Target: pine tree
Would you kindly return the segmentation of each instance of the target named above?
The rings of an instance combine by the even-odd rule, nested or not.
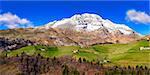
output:
[[[66,65],[64,65],[63,75],[69,75],[69,73],[68,66]]]
[[[73,75],[80,75],[79,71],[76,69],[73,71]]]
[[[83,58],[83,62],[86,62],[86,60],[87,59]]]
[[[82,63],[82,59],[80,57],[78,61],[80,62],[78,63]]]

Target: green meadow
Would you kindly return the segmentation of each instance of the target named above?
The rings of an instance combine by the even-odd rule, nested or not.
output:
[[[142,47],[146,47],[149,46],[149,42],[145,40],[142,41],[134,42],[127,44],[111,44],[97,45],[91,46],[87,48],[82,48],[78,46],[68,46],[52,47],[40,46],[42,45],[34,46],[29,46],[25,47],[15,50],[7,52],[4,52],[0,54],[1,55],[5,55],[7,53],[8,56],[10,57],[14,56],[19,55],[23,52],[27,53],[29,55],[40,54],[44,57],[58,57],[66,55],[68,55],[72,56],[77,59],[81,57],[82,58],[84,58],[89,61],[99,61],[108,60],[111,62],[104,64],[107,65],[118,65],[122,66],[135,65],[145,65],[150,67],[150,50],[142,50],[142,51],[138,48]],[[75,50],[80,50],[76,53],[74,53]]]

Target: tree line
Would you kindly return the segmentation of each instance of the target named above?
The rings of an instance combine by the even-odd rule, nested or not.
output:
[[[138,66],[138,65],[135,67],[129,65],[128,67],[112,66],[108,67],[104,67],[103,64],[102,64],[97,61],[98,62],[93,61],[89,61],[84,58],[75,59],[71,56],[55,57],[50,57],[52,58],[47,57],[47,58],[42,56],[41,54],[36,54],[32,56],[27,55],[25,52],[22,52],[21,55],[17,55],[14,57],[7,57],[7,53],[5,56],[1,56],[0,59],[0,66],[3,65],[8,64],[12,64],[17,63],[17,68],[19,68],[19,72],[20,71],[18,75],[36,75],[45,74],[62,75],[150,75],[150,68],[149,68],[146,66]]]

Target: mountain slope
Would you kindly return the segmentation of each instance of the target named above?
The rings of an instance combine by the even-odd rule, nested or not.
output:
[[[86,14],[76,15],[72,16],[71,18],[67,18],[57,21],[51,22],[45,25],[46,26],[39,27],[36,29],[40,29],[45,30],[51,28],[56,29],[67,37],[79,43],[79,44],[86,45],[90,45],[104,43],[127,43],[131,41],[137,40],[141,35],[127,26],[123,24],[118,24],[114,23],[107,19],[106,20],[102,19],[103,18],[95,14],[84,13]]]
[[[150,40],[150,35],[146,35],[148,36],[145,36],[141,39],[146,40]]]
[[[118,24],[114,23],[109,20],[106,19],[106,20],[103,19],[99,16],[95,14],[91,14],[85,13],[86,14],[76,15],[75,15],[70,18],[63,19],[58,21],[54,21],[47,24],[46,25],[34,28],[30,28],[22,29],[24,28],[16,29],[2,30],[0,31],[0,35],[1,37],[14,38],[21,38],[35,41],[41,44],[47,45],[64,46],[77,45],[82,46],[86,46],[98,44],[115,43],[128,43],[132,41],[134,41],[142,37],[141,36],[141,35],[132,29],[127,26],[123,24]]]

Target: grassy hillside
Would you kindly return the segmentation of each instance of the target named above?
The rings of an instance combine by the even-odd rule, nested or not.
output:
[[[132,42],[134,43],[126,44],[111,44],[99,45],[91,46],[87,48],[81,48],[77,46],[69,46],[53,47],[37,46],[30,46],[24,47],[20,49],[9,52],[7,52],[8,56],[14,56],[18,54],[19,55],[21,54],[19,53],[25,52],[29,55],[37,54],[39,53],[45,57],[52,57],[56,56],[57,57],[65,55],[70,55],[77,59],[81,57],[81,58],[85,58],[90,61],[105,60],[109,60],[112,62],[108,64],[105,65],[120,65],[124,66],[131,65],[145,65],[149,66],[150,64],[150,50],[146,50],[140,51],[139,48],[145,46],[149,46],[149,42],[144,40],[145,41]],[[79,50],[79,52],[75,53],[72,52],[75,50]]]
[[[129,47],[126,47],[126,49],[127,50],[123,53],[112,55],[112,57],[113,55],[112,60],[114,63],[122,65],[123,64],[127,65],[128,64],[137,65],[135,64],[144,65],[148,65],[149,67],[150,63],[149,64],[150,60],[150,50],[144,50],[140,51],[139,48],[144,46],[148,47],[146,46],[149,46],[149,42],[147,41],[139,41],[139,42],[128,44]],[[121,50],[125,50],[125,49],[121,49]]]

